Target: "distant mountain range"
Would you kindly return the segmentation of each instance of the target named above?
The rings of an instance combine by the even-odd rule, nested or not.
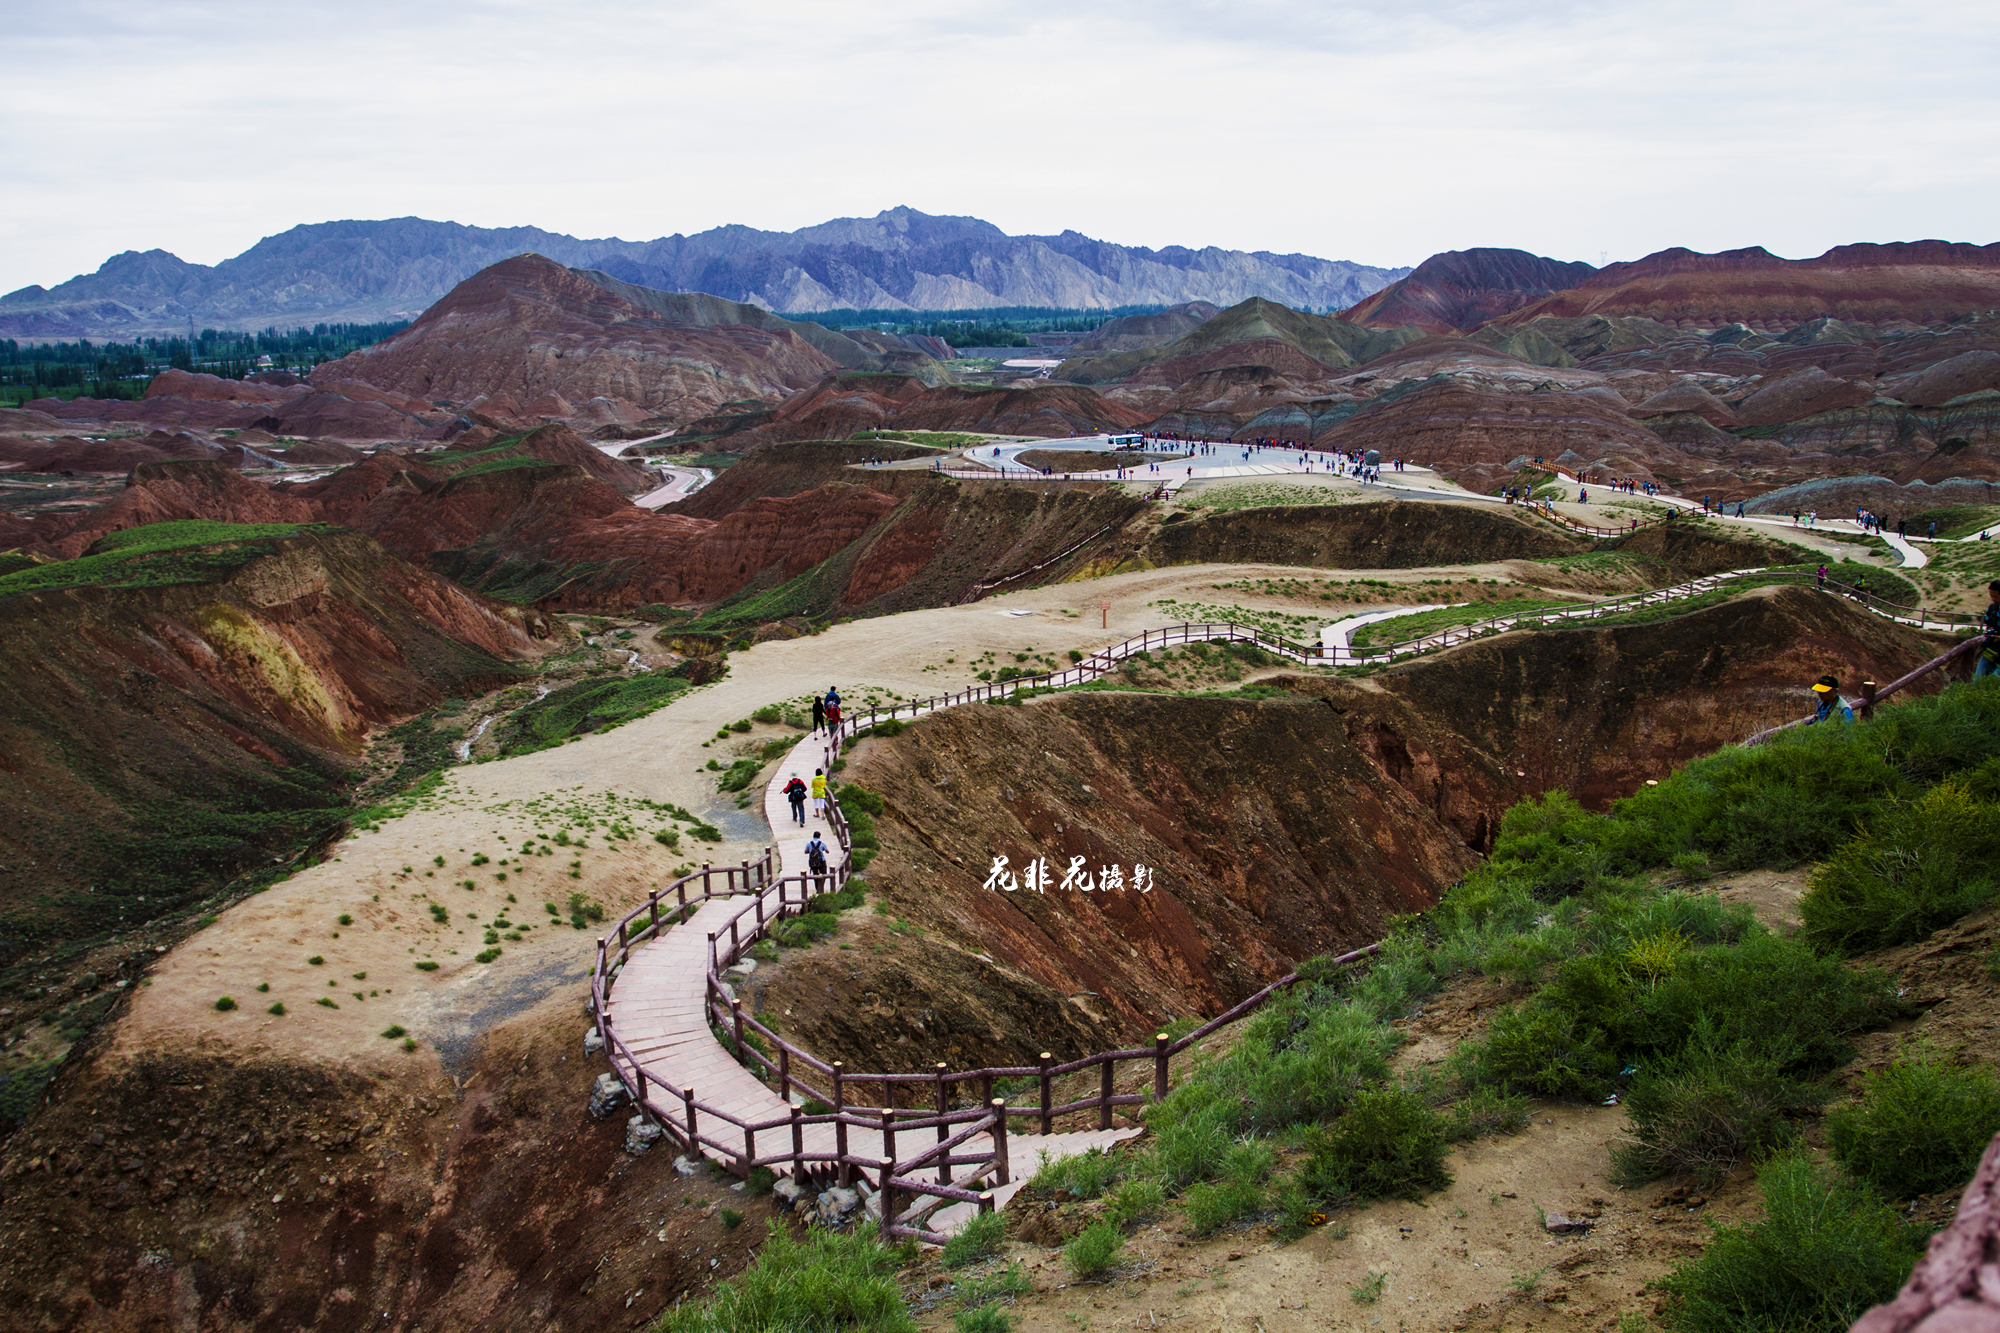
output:
[[[298,225],[212,267],[186,262],[163,250],[114,255],[97,271],[48,288],[30,285],[0,298],[0,337],[120,337],[204,327],[236,328],[411,319],[473,273],[503,259],[533,251],[568,267],[597,269],[628,282],[661,290],[703,292],[789,314],[851,309],[976,310],[1010,305],[1094,309],[1206,301],[1224,307],[1254,296],[1308,309],[1343,310],[1411,272],[1301,255],[1173,246],[1159,250],[1115,245],[1067,231],[1055,236],[1010,236],[978,218],[932,216],[900,206],[870,218],[838,219],[785,234],[735,226],[641,242],[578,238],[533,228],[486,229],[414,218]]]

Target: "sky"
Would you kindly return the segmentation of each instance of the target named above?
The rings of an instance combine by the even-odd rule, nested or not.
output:
[[[1090,0],[1048,5],[692,0],[572,4],[557,0],[347,0],[335,7],[153,0],[72,0],[63,6],[10,4],[8,73],[0,85],[0,291],[62,281],[123,250],[160,248],[211,265],[298,223],[408,216],[638,240],[736,222],[775,231],[899,206],[983,218],[1016,235],[1074,230],[1119,244],[1217,246],[1406,266],[1441,250],[1500,245],[1599,264],[1678,245],[1706,251],[1756,244],[1794,258],[1857,240],[2000,240],[2000,5],[1949,0],[1914,3],[1517,0]]]

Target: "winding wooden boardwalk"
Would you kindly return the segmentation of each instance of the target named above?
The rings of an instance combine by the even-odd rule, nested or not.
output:
[[[789,1105],[775,1090],[742,1066],[714,1039],[704,1007],[710,932],[727,932],[727,922],[742,910],[747,895],[709,899],[688,921],[668,929],[633,952],[606,999],[606,1014],[643,1071],[674,1089],[693,1088],[699,1101],[746,1122],[768,1121],[789,1115]],[[810,785],[814,767],[824,764],[825,741],[809,735],[778,766],[765,791],[765,817],[772,830],[776,852],[775,878],[806,869],[804,848],[814,828],[833,846],[829,824],[809,818],[804,829],[795,824],[781,789],[795,772]],[[1033,1175],[1044,1152],[1053,1160],[1105,1147],[1140,1133],[1135,1128],[1034,1135],[1012,1130],[1007,1136],[1010,1185],[985,1184],[1000,1207]],[[855,1156],[879,1159],[884,1155],[880,1131],[849,1129],[847,1150]],[[952,1204],[937,1211],[926,1225],[934,1231],[951,1232],[974,1214],[970,1204]],[[835,1147],[834,1127],[822,1124],[805,1127],[805,1151],[831,1153]],[[967,1144],[965,1151],[993,1152],[991,1137],[982,1134]],[[777,915],[780,889],[765,889],[766,915]],[[905,1156],[914,1140],[905,1135],[897,1145]]]

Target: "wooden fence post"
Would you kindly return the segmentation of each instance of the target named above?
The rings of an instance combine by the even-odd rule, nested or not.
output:
[[[1111,1099],[1114,1092],[1114,1061],[1107,1056],[1101,1063],[1099,1119],[1100,1131],[1111,1129],[1112,1111]]]
[[[781,1041],[778,1051],[778,1068],[780,1083],[780,1098],[789,1102],[791,1095],[789,1068],[789,1046]]]
[[[1038,1055],[1040,1100],[1040,1133],[1045,1136],[1052,1134],[1052,1083],[1049,1069],[1053,1061],[1052,1053],[1044,1051]]]
[[[802,1109],[795,1105],[790,1107],[793,1180],[801,1181],[804,1172],[803,1159],[803,1142]]]
[[[1874,711],[1877,692],[1877,683],[1872,679],[1863,680],[1861,687],[1862,697],[1861,718],[1867,720],[1872,718]]]
[[[690,1085],[682,1089],[688,1136],[688,1149],[690,1154],[699,1158],[701,1154],[696,1124],[696,1113],[694,1101],[694,1091]]]
[[[937,1062],[934,1073],[936,1112],[940,1122],[937,1127],[937,1143],[942,1144],[950,1137],[948,1127],[943,1121],[948,1112],[949,1089],[945,1076],[948,1065],[944,1062]],[[941,1154],[938,1183],[947,1185],[951,1183],[950,1176],[949,1153]]]
[[[836,1183],[843,1187],[852,1183],[853,1177],[849,1156],[847,1126],[845,1118],[842,1063],[834,1062],[832,1066],[832,1081],[833,1111],[836,1116],[835,1126],[836,1168]]]
[[[892,1183],[894,1166],[893,1158],[886,1157],[881,1160],[880,1179],[881,1219],[880,1223],[882,1240],[886,1244],[893,1240],[892,1232],[895,1210],[895,1188]]]
[[[997,1183],[1004,1185],[1010,1183],[1010,1173],[1007,1116],[1008,1110],[1006,1100],[995,1098],[988,1101],[995,1118],[992,1134],[998,1163]]]
[[[889,1168],[893,1171],[895,1156],[895,1136],[894,1113],[893,1108],[882,1108],[880,1112],[880,1132],[884,1153],[888,1161]]]
[[[1169,1038],[1167,1032],[1156,1033],[1155,1041],[1154,1098],[1156,1104],[1165,1100],[1168,1094]]]

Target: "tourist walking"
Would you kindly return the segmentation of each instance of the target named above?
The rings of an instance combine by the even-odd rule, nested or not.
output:
[[[1828,575],[1827,567],[1821,563],[1816,572],[1816,591],[1825,592],[1825,586]]]
[[[810,792],[813,802],[815,817],[824,817],[827,792],[827,785],[823,769],[816,768],[810,787]]]
[[[811,838],[804,848],[809,872],[815,876],[824,876],[827,872],[827,863],[828,849],[827,844],[823,841],[819,830],[814,830]]]
[[[812,733],[816,734],[824,728],[825,718],[825,708],[824,699],[814,695],[811,706]]]
[[[795,772],[782,790],[790,805],[794,822],[801,826],[805,825],[805,804],[808,794],[808,787]]]

